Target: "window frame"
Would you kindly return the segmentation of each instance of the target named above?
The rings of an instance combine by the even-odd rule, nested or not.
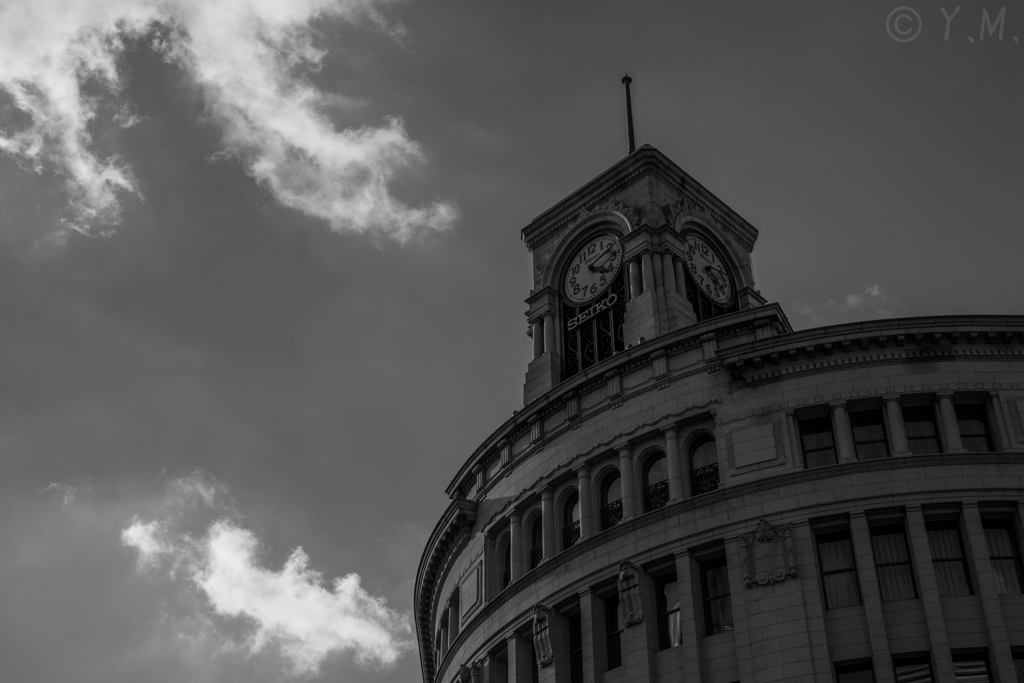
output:
[[[570,683],[584,683],[583,660],[582,615],[579,611],[571,614],[567,615],[567,619],[570,679]]]
[[[900,683],[898,669],[901,667],[915,667],[926,666],[928,670],[929,681],[933,683],[935,675],[929,651],[919,653],[909,653],[893,655],[892,659],[895,682]]]
[[[721,486],[721,475],[717,455],[717,442],[713,435],[705,433],[694,439],[687,450],[687,463],[689,470],[689,476],[691,496],[696,496],[715,491]],[[699,468],[695,467],[694,462],[697,450],[710,443],[716,456],[712,462]],[[707,481],[701,485],[698,481],[704,473],[708,473]]]
[[[868,659],[866,660],[855,660],[851,661],[835,662],[833,667],[835,679],[837,683],[844,683],[843,677],[848,674],[852,674],[868,672],[873,683],[876,679],[874,674],[872,661]]]
[[[882,602],[896,602],[902,600],[919,599],[919,593],[915,574],[914,559],[909,544],[908,536],[904,522],[889,521],[872,525],[869,525],[869,534],[871,539],[873,560],[876,568],[876,578],[879,584],[880,598]],[[907,565],[913,593],[912,597],[886,598],[885,593],[886,584],[882,579],[882,569]],[[898,531],[902,537],[906,561],[880,563],[878,559],[878,554],[874,540],[876,536],[889,535]]]
[[[965,680],[957,676],[956,667],[957,663],[976,662],[980,662],[984,664],[985,668],[985,673],[988,683],[993,683],[992,672],[992,668],[987,649],[983,650],[951,651],[951,657],[953,665],[954,681],[958,681]]]
[[[993,573],[1000,574],[996,567],[995,561],[1011,561],[1015,569],[1018,591],[1014,593],[1010,592],[1005,593],[1001,592],[997,594],[1004,594],[1017,595],[1024,594],[1024,559],[1022,555],[1016,525],[1013,517],[991,517],[982,515],[982,522],[983,531],[990,529],[1002,529],[1006,531],[1015,554],[1010,556],[994,555],[986,533],[986,547]]]
[[[675,582],[677,598],[679,597],[679,584],[677,574],[673,571],[654,578],[654,583],[656,610],[658,630],[658,651],[670,649],[681,645],[681,635],[679,643],[673,645],[671,636],[670,621],[673,614],[680,614],[681,610],[680,601],[678,599],[675,607],[670,607],[664,597],[664,587]]]
[[[658,450],[651,453],[645,460],[642,475],[643,488],[642,495],[643,512],[646,513],[664,507],[669,501],[668,480],[668,457],[664,452]],[[653,483],[649,481],[650,472],[658,462],[664,463],[665,476],[663,480]]]
[[[987,409],[984,403],[979,404],[973,403],[954,403],[954,411],[956,423],[962,446],[970,453],[978,453],[995,452],[995,440]],[[974,417],[983,427],[982,433],[964,433],[962,426],[963,421],[962,416],[969,418]],[[977,450],[968,446],[968,439],[974,440],[981,438],[985,439],[986,450]]]
[[[623,481],[619,470],[612,470],[601,480],[599,517],[600,525],[602,531],[612,528],[618,524],[623,519],[622,496],[622,489]],[[608,501],[608,491],[616,480],[619,484],[619,498],[614,501]]]
[[[854,451],[858,461],[862,461],[884,459],[892,456],[891,450],[889,446],[889,432],[884,413],[881,408],[866,408],[849,412],[849,417],[851,432],[851,437],[854,444]],[[866,416],[877,417],[877,423],[881,428],[881,439],[859,441],[857,437],[857,427],[856,422],[865,418]],[[874,445],[879,443],[883,445],[884,455],[880,457],[866,458],[861,457],[861,447]]]
[[[562,508],[562,514],[563,522],[561,540],[563,550],[567,550],[573,546],[579,541],[581,533],[581,523],[582,513],[581,500],[578,491],[575,491],[566,498]],[[579,515],[580,519],[573,520],[573,508],[579,508]]]
[[[930,455],[944,452],[942,437],[938,421],[936,420],[934,403],[929,403],[905,406],[901,406],[901,417],[904,423],[904,431],[907,437],[908,447],[913,455]],[[931,425],[934,435],[925,437],[912,436],[906,426],[910,422],[920,423],[926,420],[908,420],[908,412],[912,417],[916,414],[927,418],[927,422]],[[935,450],[923,450],[919,452],[914,449],[914,444],[933,440],[935,444]]]
[[[604,599],[606,654],[606,671],[611,671],[622,666],[621,636],[624,627],[619,623],[618,614],[619,601],[617,592]]]
[[[731,606],[731,588],[729,580],[727,557],[723,554],[703,559],[699,564],[705,637],[711,636],[733,631],[734,627],[734,619]],[[726,593],[713,596],[709,593],[708,577],[709,571],[725,569],[725,579]],[[722,623],[720,629],[716,631],[713,624],[711,605],[722,600],[726,601],[729,609],[722,612],[728,614],[728,623]]]
[[[815,533],[815,548],[817,557],[819,573],[822,580],[823,597],[826,610],[862,605],[863,600],[859,584],[859,575],[857,570],[856,555],[849,527],[841,529],[832,529]],[[856,590],[856,602],[847,605],[833,606],[828,605],[828,592],[825,586],[825,577],[833,575],[853,573]],[[826,570],[824,566],[820,547],[822,543],[834,542],[839,540],[846,540],[849,544],[852,564],[849,568]]]
[[[959,563],[962,570],[968,591],[967,596],[975,594],[974,585],[963,539],[959,517],[951,519],[926,520],[925,524],[930,554],[936,575],[936,581],[940,597],[955,597],[964,595],[959,593],[946,595],[942,591],[942,584],[938,581],[939,565]],[[936,558],[931,532],[936,531],[947,531],[952,529],[956,534],[960,554],[959,558]]]
[[[813,469],[830,466],[838,463],[838,452],[835,428],[831,414],[813,415],[797,416],[796,420],[801,452],[805,469]],[[828,447],[808,449],[806,443],[805,426],[815,424],[815,423],[828,424],[828,432],[831,438],[831,445]],[[828,463],[817,464],[813,465],[809,464],[809,456],[832,450],[832,461]]]

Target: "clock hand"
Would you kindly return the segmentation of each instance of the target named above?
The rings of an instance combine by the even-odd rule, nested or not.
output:
[[[598,269],[601,267],[595,266],[596,262],[600,260],[612,251],[615,245],[611,244],[600,253],[592,259],[586,263],[588,269],[592,272],[607,272],[607,269]]]

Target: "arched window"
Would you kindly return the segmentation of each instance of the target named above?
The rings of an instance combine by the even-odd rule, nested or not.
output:
[[[530,569],[536,568],[543,559],[543,521],[542,516],[538,515],[535,520],[531,528]]]
[[[579,496],[574,493],[565,503],[563,516],[564,524],[562,537],[563,543],[563,549],[567,549],[573,546],[579,540],[581,532],[580,527],[580,503]]]
[[[608,529],[614,526],[622,519],[623,513],[622,504],[621,481],[619,474],[615,473],[607,477],[602,484],[600,517],[602,530]]]
[[[691,476],[691,487],[692,495],[698,495],[716,490],[719,485],[719,470],[716,445],[714,439],[707,437],[694,443],[690,450]]]
[[[644,512],[649,512],[665,506],[669,499],[667,460],[664,454],[659,454],[648,459],[644,469],[644,481],[643,498]]]

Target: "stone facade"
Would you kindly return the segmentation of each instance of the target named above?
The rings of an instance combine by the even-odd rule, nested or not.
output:
[[[536,358],[528,368],[523,407],[470,456],[447,490],[451,503],[428,541],[415,583],[416,623],[424,683],[470,680],[479,683],[682,681],[715,683],[789,681],[1016,681],[1024,668],[1024,573],[1020,561],[1024,471],[1024,316],[963,316],[878,320],[794,332],[777,304],[767,304],[754,287],[750,257],[758,232],[664,156],[646,145],[535,220],[522,233],[534,257],[535,287],[527,301]],[[573,374],[566,373],[566,312],[559,289],[567,261],[580,241],[603,231],[622,240],[627,288],[622,349]],[[695,310],[682,260],[686,231],[696,231],[719,252],[732,278],[732,303],[710,316]]]

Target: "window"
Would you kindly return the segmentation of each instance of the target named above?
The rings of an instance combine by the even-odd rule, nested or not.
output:
[[[857,460],[864,460],[881,459],[889,456],[889,452],[883,418],[880,410],[854,412],[850,414],[850,422]]]
[[[531,531],[530,570],[537,568],[543,559],[543,521],[542,516],[538,515],[532,525]]]
[[[664,455],[658,455],[649,459],[644,469],[644,480],[643,499],[644,511],[648,512],[665,506],[669,499],[667,460]]]
[[[953,653],[953,660],[954,680],[958,683],[991,683],[986,652],[973,652],[971,653]]]
[[[608,529],[614,526],[622,519],[623,513],[622,507],[621,482],[620,476],[616,473],[607,477],[602,485],[602,493],[601,497],[602,505],[600,510],[601,526],[602,530]]]
[[[933,679],[930,658],[927,653],[912,655],[901,655],[893,657],[893,663],[896,683],[932,683]]]
[[[1021,594],[1024,590],[1024,567],[1022,563],[1020,551],[1015,535],[1012,519],[983,519],[983,526],[992,567],[995,574],[999,594]]]
[[[502,589],[506,588],[511,582],[511,543],[509,543],[505,546],[504,553],[504,558],[502,580]]]
[[[705,635],[709,636],[733,630],[730,594],[726,560],[722,557],[717,559],[704,562],[700,564],[704,608],[705,626]]]
[[[1016,648],[1012,648],[1012,654],[1016,675],[1016,680],[1020,682],[1024,681],[1024,649]]]
[[[565,502],[563,519],[565,523],[562,535],[563,549],[569,549],[578,542],[581,534],[580,523],[580,502],[578,494],[574,494]]]
[[[604,600],[606,635],[607,665],[609,671],[622,665],[621,648],[621,635],[622,629],[618,617],[618,598],[617,594]]]
[[[605,295],[590,303],[579,307],[563,302],[561,308],[563,351],[563,380],[568,378],[624,350],[623,327],[627,301],[625,268],[621,268]],[[595,311],[600,303],[604,303],[605,307]]]
[[[874,681],[872,666],[870,661],[865,662],[847,663],[837,663],[835,666],[837,683],[873,683]]]
[[[941,452],[933,406],[929,405],[903,409],[903,417],[909,448],[914,455],[923,455]]]
[[[857,605],[861,603],[854,560],[852,544],[849,530],[821,534],[816,537],[820,567],[825,594],[826,610]]]
[[[698,495],[716,490],[719,485],[719,470],[716,445],[714,439],[706,438],[696,442],[691,448],[690,454],[691,468],[691,487],[692,495]]]
[[[833,434],[831,416],[826,416],[818,418],[799,420],[799,429],[806,468],[814,468],[837,463],[835,442]]]
[[[886,602],[917,598],[904,529],[901,524],[871,527],[871,537],[882,601]]]
[[[972,406],[956,405],[955,411],[963,446],[969,452],[990,452],[994,449],[984,406]]]
[[[655,590],[657,606],[658,620],[659,649],[663,650],[679,646],[681,637],[680,607],[679,603],[677,577],[673,572],[672,574],[655,579]]]
[[[569,635],[570,665],[570,683],[584,683],[583,669],[582,621],[580,612],[568,616]]]
[[[950,521],[928,523],[926,527],[940,596],[956,596],[973,594],[966,564],[958,522],[954,520]]]

